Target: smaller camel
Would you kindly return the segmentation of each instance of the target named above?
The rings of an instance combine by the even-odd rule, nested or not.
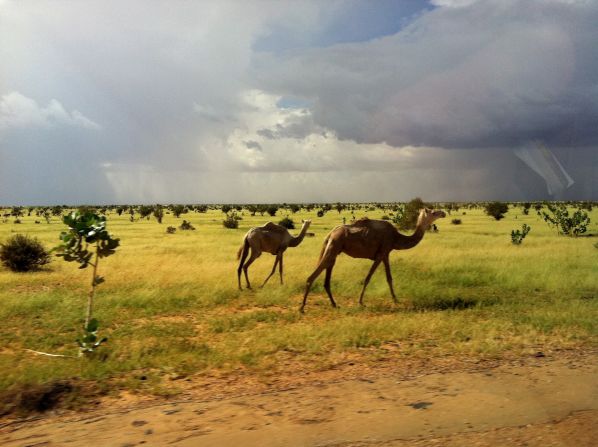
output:
[[[283,254],[288,247],[297,247],[302,241],[311,223],[311,220],[304,220],[301,230],[299,235],[295,237],[291,236],[286,227],[269,222],[262,226],[250,229],[244,238],[243,243],[238,251],[237,257],[240,261],[237,272],[239,289],[242,290],[241,283],[241,271],[243,270],[246,280],[247,288],[252,289],[248,277],[248,268],[263,252],[267,252],[276,256],[275,262],[271,272],[262,285],[262,288],[275,272],[277,265],[279,265],[280,279],[282,285],[283,281]],[[250,247],[252,252],[249,258],[245,263]]]
[[[380,263],[384,263],[386,275],[393,301],[398,303],[393,289],[389,258],[389,254],[393,250],[409,249],[417,245],[422,239],[426,231],[436,219],[446,217],[445,211],[425,209],[420,210],[415,231],[412,235],[408,236],[402,234],[389,222],[382,220],[371,220],[367,218],[360,219],[349,225],[341,225],[334,228],[325,239],[315,271],[308,278],[302,304],[299,311],[303,313],[312,284],[322,271],[326,270],[324,286],[332,306],[337,307],[332,295],[330,285],[332,270],[339,254],[345,253],[354,258],[372,259],[374,262],[367,275],[360,296],[359,303],[363,306],[363,298],[365,290],[373,274]]]

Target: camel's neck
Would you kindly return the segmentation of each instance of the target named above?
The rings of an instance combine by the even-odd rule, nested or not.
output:
[[[304,238],[306,233],[309,226],[308,224],[304,224],[301,229],[301,231],[299,235],[295,237],[292,237],[289,243],[289,247],[295,247],[299,245],[302,241]]]
[[[401,234],[397,230],[397,237],[394,244],[393,248],[398,250],[403,249],[407,249],[415,247],[422,239],[425,233],[424,225],[418,223],[414,233],[408,236]]]

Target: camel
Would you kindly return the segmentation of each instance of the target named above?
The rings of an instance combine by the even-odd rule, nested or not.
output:
[[[302,241],[311,223],[311,220],[304,220],[301,230],[299,235],[295,237],[291,236],[286,227],[269,222],[262,226],[250,229],[244,238],[243,243],[238,251],[237,257],[240,261],[237,272],[239,289],[242,290],[241,283],[241,272],[243,269],[248,289],[252,289],[248,277],[248,267],[264,252],[268,252],[276,256],[275,262],[272,270],[270,274],[265,280],[261,287],[263,287],[275,272],[277,265],[279,265],[280,279],[282,285],[283,281],[283,254],[288,247],[297,247]],[[251,247],[251,255],[245,264],[249,249]]]
[[[302,304],[299,311],[303,313],[312,284],[322,271],[326,270],[324,286],[331,303],[332,307],[337,307],[332,295],[330,287],[331,274],[338,254],[345,253],[354,258],[370,259],[374,261],[365,279],[359,302],[363,307],[363,298],[365,290],[372,276],[379,264],[383,262],[385,267],[387,280],[394,303],[398,303],[393,288],[389,259],[389,255],[392,250],[400,250],[412,248],[422,240],[425,232],[436,219],[446,217],[445,211],[431,210],[426,208],[420,210],[415,231],[412,235],[408,236],[402,234],[389,222],[382,220],[371,220],[367,218],[360,219],[349,225],[341,225],[334,228],[325,239],[315,271],[308,277]]]

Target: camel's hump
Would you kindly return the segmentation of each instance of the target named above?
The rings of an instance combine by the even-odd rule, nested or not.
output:
[[[345,225],[350,233],[355,233],[360,231],[364,229],[381,230],[386,230],[394,228],[388,221],[380,220],[376,220],[370,219],[366,217],[355,221],[354,223]]]
[[[267,222],[267,223],[260,227],[259,228],[265,231],[278,232],[287,232],[286,228],[272,222]]]

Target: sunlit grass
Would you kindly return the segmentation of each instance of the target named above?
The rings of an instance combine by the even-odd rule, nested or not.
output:
[[[323,291],[323,274],[315,283],[304,315],[297,313],[307,276],[313,271],[325,234],[351,214],[333,211],[318,219],[313,211],[290,216],[298,223],[303,217],[314,220],[309,232],[316,233],[285,253],[285,284],[280,285],[276,274],[264,289],[238,291],[236,275],[236,252],[248,228],[283,218],[244,214],[238,230],[224,229],[221,211],[185,214],[179,220],[167,213],[161,226],[153,219],[130,223],[127,216],[108,215],[108,229],[122,240],[116,255],[101,261],[98,272],[107,279],[97,290],[95,316],[99,319],[101,333],[109,336],[107,361],[36,357],[24,349],[67,354],[76,354],[75,342],[82,324],[90,272],[56,259],[42,271],[16,274],[0,267],[0,389],[64,378],[78,377],[129,389],[163,394],[171,392],[161,379],[171,373],[190,375],[216,370],[229,371],[245,367],[260,372],[277,370],[281,356],[305,363],[306,368],[327,366],[339,353],[381,350],[391,342],[401,355],[418,356],[444,355],[495,356],[528,352],[541,346],[559,348],[595,346],[598,315],[598,250],[594,246],[597,237],[560,237],[532,212],[525,217],[519,209],[511,209],[504,220],[496,222],[478,210],[462,210],[438,222],[440,232],[427,234],[417,247],[390,255],[398,305],[392,303],[382,266],[374,275],[365,295],[366,308],[358,307],[358,297],[371,261],[340,256],[332,274],[332,290],[341,309],[332,309]],[[34,235],[49,247],[54,246],[63,227],[57,218],[36,225],[34,216],[21,218],[23,224],[0,223],[0,242],[16,232]],[[256,286],[269,274],[275,257],[265,254],[250,267],[250,276]],[[533,228],[521,246],[511,245],[509,232],[525,223]],[[178,226],[184,217],[197,229],[166,234],[166,226]],[[598,237],[598,211],[593,212],[589,232]],[[355,213],[379,219],[385,211]],[[449,223],[453,216],[462,219],[461,226]],[[147,378],[142,385],[136,378],[141,375]]]

